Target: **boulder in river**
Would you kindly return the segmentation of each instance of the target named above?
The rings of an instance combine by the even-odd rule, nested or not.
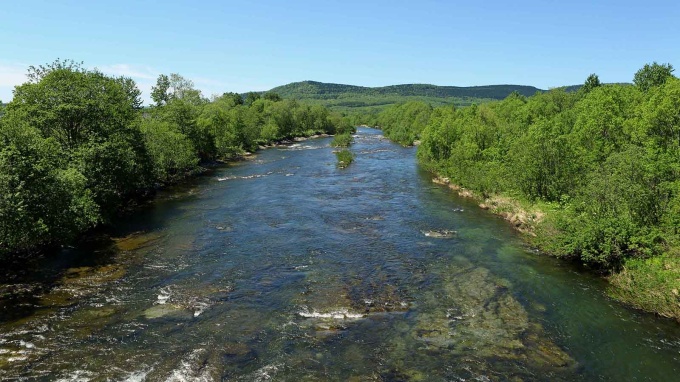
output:
[[[456,231],[452,230],[442,229],[443,230],[438,230],[420,231],[427,237],[443,239],[448,239],[452,238],[456,235]]]
[[[194,315],[189,311],[178,305],[172,304],[159,304],[151,307],[147,309],[143,312],[143,316],[148,319],[155,319],[163,317],[168,317],[180,319],[190,319]]]

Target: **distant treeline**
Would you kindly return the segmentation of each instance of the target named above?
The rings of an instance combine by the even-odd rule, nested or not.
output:
[[[527,97],[514,93],[503,100],[457,109],[450,106],[435,108],[423,103],[406,103],[388,108],[374,121],[389,137],[405,145],[421,140],[417,153],[420,162],[436,173],[449,178],[452,182],[485,195],[499,193],[540,205],[546,210],[548,218],[538,235],[537,244],[560,257],[574,258],[592,267],[617,272],[625,276],[613,279],[622,289],[614,293],[643,308],[680,318],[678,295],[680,281],[680,80],[672,75],[672,65],[646,65],[634,75],[634,85],[601,85],[596,75],[591,75],[577,93],[557,89]]]
[[[96,70],[89,70],[72,61],[56,61],[51,65],[29,68],[28,82],[15,88],[13,100],[0,111],[0,254],[28,251],[48,245],[66,243],[93,226],[108,222],[130,201],[150,193],[160,185],[172,182],[199,171],[201,163],[231,158],[271,142],[322,133],[346,132],[353,128],[347,120],[319,105],[310,106],[269,93],[263,96],[253,93],[244,98],[233,92],[208,100],[186,79],[176,74],[160,76],[152,94],[155,106],[143,109],[139,89],[130,78],[107,76]]]
[[[386,95],[440,97],[438,98],[460,97],[502,99],[514,91],[526,96],[530,96],[541,90],[532,86],[514,85],[496,85],[461,87],[453,86],[440,86],[428,84],[408,84],[379,87],[368,87],[309,81],[303,81],[277,87],[270,90],[285,98],[305,95],[316,95],[339,96],[343,94],[370,95],[368,96]]]
[[[425,84],[414,84],[396,85],[381,87],[367,87],[310,81],[303,81],[276,87],[271,90],[286,99],[297,99],[323,105],[331,109],[354,115],[363,114],[375,115],[390,105],[410,101],[421,101],[434,106],[453,104],[460,107],[495,100],[501,100],[514,91],[518,92],[523,95],[529,96],[541,90],[532,86],[510,85],[495,85],[466,87],[440,86]]]

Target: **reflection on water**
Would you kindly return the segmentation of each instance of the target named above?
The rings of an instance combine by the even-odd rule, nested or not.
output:
[[[475,380],[673,380],[680,371],[680,331],[675,323],[630,311],[605,298],[601,280],[580,274],[565,264],[529,253],[505,223],[450,193],[447,188],[434,185],[415,163],[413,149],[393,145],[373,129],[360,129],[351,148],[357,159],[348,169],[336,168],[329,137],[261,151],[255,158],[222,168],[189,184],[170,190],[119,225],[113,239],[102,238],[54,257],[4,263],[0,294],[0,379],[169,381],[220,380],[253,381],[282,380],[414,381]]]

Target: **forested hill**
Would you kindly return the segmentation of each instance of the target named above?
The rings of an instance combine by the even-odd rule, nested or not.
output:
[[[496,85],[465,87],[447,86],[439,86],[427,84],[409,84],[380,87],[367,87],[311,81],[301,81],[273,88],[270,92],[277,93],[282,97],[317,102],[336,110],[369,112],[374,111],[379,111],[390,105],[413,100],[423,101],[435,106],[447,104],[454,104],[458,106],[465,106],[471,104],[503,99],[515,91],[524,96],[530,96],[542,90],[532,86],[514,85]]]
[[[289,83],[270,90],[286,98],[292,98],[296,97],[303,98],[331,98],[350,93],[362,95],[420,96],[445,98],[450,97],[461,97],[495,99],[502,100],[514,91],[526,96],[530,96],[542,90],[532,86],[514,85],[495,85],[466,87],[448,86],[441,86],[426,84],[408,84],[379,87],[367,87],[309,81]]]

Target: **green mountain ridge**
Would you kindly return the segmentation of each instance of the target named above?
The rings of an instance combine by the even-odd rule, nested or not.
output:
[[[318,103],[337,111],[347,112],[376,113],[390,105],[411,101],[422,101],[437,106],[452,104],[459,106],[467,106],[473,104],[503,99],[514,91],[527,97],[544,90],[532,86],[520,85],[494,85],[463,87],[453,86],[442,86],[427,84],[405,84],[380,87],[369,87],[311,81],[300,81],[272,88],[269,92],[277,93],[284,98],[303,100],[307,102]]]
[[[532,86],[507,84],[463,87],[453,86],[441,86],[429,84],[404,84],[379,87],[368,87],[311,81],[302,81],[276,87],[270,90],[284,97],[315,95],[339,95],[343,93],[355,93],[371,95],[423,96],[440,98],[453,97],[485,98],[496,99],[502,99],[514,91],[526,96],[530,96],[544,90]]]

